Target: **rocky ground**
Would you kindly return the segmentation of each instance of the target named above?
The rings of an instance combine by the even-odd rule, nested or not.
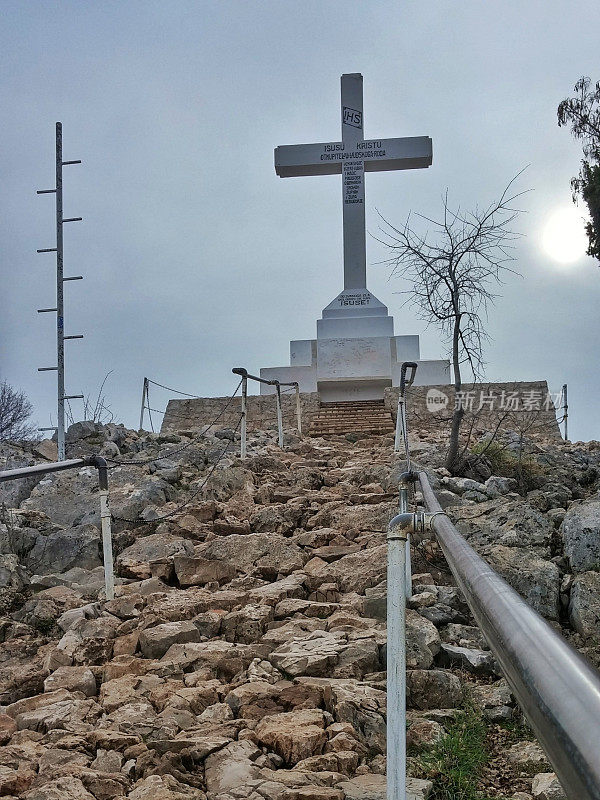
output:
[[[113,464],[110,477],[118,587],[115,601],[104,600],[96,474],[89,468],[3,485],[0,531],[0,796],[33,800],[307,800],[385,800],[385,672],[386,524],[396,509],[398,463],[393,463],[391,438],[300,439],[288,432],[285,452],[274,446],[271,432],[252,434],[247,461],[238,460],[231,430],[192,435],[139,435],[120,426],[79,423],[68,431],[69,456],[95,452],[132,465]],[[600,660],[600,445],[595,443],[532,445],[526,487],[507,477],[480,474],[482,481],[451,477],[442,467],[442,447],[433,433],[412,442],[414,457],[428,472],[442,504],[469,541],[521,594],[597,664]],[[466,718],[483,720],[486,757],[470,797],[557,800],[564,797],[539,746],[535,743],[434,542],[413,549],[413,593],[407,614],[410,798],[443,798],[444,765],[435,761]],[[53,448],[2,445],[2,467],[43,460]]]

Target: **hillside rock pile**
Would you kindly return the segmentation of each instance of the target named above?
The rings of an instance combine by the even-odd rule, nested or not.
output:
[[[0,797],[33,800],[321,800],[385,800],[386,527],[397,506],[397,476],[402,467],[391,458],[391,438],[305,440],[287,432],[285,452],[275,447],[269,433],[256,432],[249,441],[248,458],[240,462],[233,430],[160,436],[136,433],[121,426],[80,423],[69,430],[69,456],[98,452],[115,461],[110,474],[117,587],[115,600],[105,602],[95,470],[86,468],[7,485],[1,489],[0,558]],[[467,539],[516,589],[597,664],[600,620],[600,444],[552,444],[533,453],[540,468],[524,496],[513,480],[493,475],[483,482],[450,476],[442,466],[442,449],[434,434],[412,445],[415,459],[427,470],[439,498]],[[434,785],[419,764],[418,753],[439,741],[466,702],[475,706],[488,722],[491,756],[481,786],[491,798],[561,798],[561,791],[541,749],[527,737],[514,700],[434,541],[413,549],[413,592],[407,613],[410,798],[428,798]],[[31,447],[2,446],[3,467],[41,460]]]

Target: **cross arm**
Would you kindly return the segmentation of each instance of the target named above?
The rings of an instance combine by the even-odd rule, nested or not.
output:
[[[342,173],[342,164],[348,160],[362,160],[366,172],[424,168],[432,164],[432,140],[428,137],[404,137],[399,138],[376,140],[360,140],[355,143],[341,142],[278,146],[275,150],[275,170],[278,177],[291,177],[317,175],[338,174]]]

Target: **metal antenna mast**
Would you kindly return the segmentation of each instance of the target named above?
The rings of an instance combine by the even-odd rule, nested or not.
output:
[[[64,335],[64,281],[81,280],[82,276],[63,277],[63,223],[82,221],[81,217],[63,218],[63,180],[62,171],[64,165],[81,164],[80,160],[62,161],[62,123],[56,122],[56,189],[38,190],[36,194],[47,194],[54,193],[56,197],[56,247],[39,249],[37,253],[56,252],[56,264],[57,268],[56,285],[56,308],[50,308],[38,309],[38,313],[57,312],[57,366],[38,368],[38,371],[57,371],[57,428],[40,428],[40,430],[53,430],[57,432],[58,446],[58,461],[65,460],[65,401],[71,399],[83,399],[83,395],[65,395],[64,360],[64,340],[69,339],[81,339],[84,335]]]

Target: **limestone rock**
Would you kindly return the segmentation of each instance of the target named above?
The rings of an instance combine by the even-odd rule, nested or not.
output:
[[[32,789],[23,795],[24,800],[95,800],[92,794],[89,793],[79,778],[69,776],[65,776],[49,782],[38,788]]]
[[[200,642],[200,632],[193,622],[184,620],[179,622],[171,622],[144,629],[140,634],[139,639],[140,648],[145,658],[161,658],[173,644],[184,644],[188,642]]]
[[[49,439],[43,439],[34,446],[33,453],[39,456],[45,460],[51,462],[56,462],[58,459],[58,450],[57,443]]]
[[[203,643],[173,644],[160,661],[166,665],[171,663],[175,669],[182,670],[193,669],[202,670],[214,677],[232,677],[243,669],[247,667],[256,656],[256,650],[250,646],[242,644],[235,644],[223,641],[213,641]]]
[[[419,719],[409,723],[407,734],[407,746],[410,747],[420,748],[424,746],[431,747],[442,739],[445,734],[444,728],[439,723],[432,720],[424,719]]]
[[[492,674],[498,671],[494,658],[491,652],[477,649],[462,647],[445,643],[441,644],[441,663],[460,666],[465,669],[476,674]]]
[[[557,620],[559,616],[559,591],[560,577],[558,567],[552,562],[539,558],[526,549],[515,547],[507,547],[498,545],[484,548],[480,551],[483,558],[537,611],[548,619]]]
[[[35,775],[32,770],[20,767],[13,769],[7,766],[0,766],[0,796],[19,795],[27,790],[31,785],[34,779]]]
[[[458,530],[476,550],[492,545],[507,547],[529,548],[548,555],[553,526],[544,514],[520,500],[504,497],[479,503],[475,506],[469,505],[453,509],[452,517]]]
[[[226,640],[247,643],[256,642],[261,638],[268,624],[273,618],[273,608],[270,606],[249,604],[237,611],[232,611],[222,619],[221,634]]]
[[[386,779],[384,775],[374,775],[370,774],[359,776],[339,784],[339,788],[344,791],[346,800],[386,800]],[[406,800],[427,800],[433,788],[431,781],[408,777],[406,788]]]
[[[281,800],[343,800],[346,796],[342,790],[337,788],[320,786],[308,786],[297,788],[285,790],[281,796]]]
[[[286,765],[293,766],[303,759],[321,753],[328,737],[324,729],[325,724],[323,712],[317,709],[302,710],[268,716],[261,719],[255,729],[255,733],[261,743],[277,753],[283,758]]]
[[[62,573],[74,567],[91,570],[101,565],[100,554],[101,541],[99,529],[95,525],[87,524],[74,527],[68,530],[54,532],[44,536],[38,536],[35,545],[29,552],[24,562],[31,572],[43,575],[55,573]]]
[[[595,498],[579,503],[573,504],[567,512],[562,524],[562,535],[565,554],[569,560],[573,572],[578,573],[594,570],[600,572],[600,500],[597,495]]]
[[[18,556],[14,554],[8,554],[4,555],[0,555],[0,590],[9,590],[13,592],[19,592],[28,584],[28,579],[25,571],[21,568]]]
[[[170,534],[153,534],[139,539],[135,543],[123,550],[116,559],[116,566],[119,573],[124,576],[138,579],[151,578],[150,562],[156,560],[179,554],[190,556],[193,554],[193,546],[190,541]]]
[[[385,753],[386,745],[386,725],[385,721],[386,705],[386,696],[385,692],[355,680],[331,680],[323,687],[325,705],[328,711],[333,714],[338,722],[349,723],[356,732],[359,740],[374,752]]]
[[[549,768],[548,760],[542,748],[535,742],[524,741],[516,743],[509,748],[507,755],[507,760],[512,764],[530,774],[539,769]]]
[[[97,694],[96,680],[93,673],[89,668],[82,666],[63,666],[54,671],[44,682],[44,692],[51,692],[60,689],[65,689],[72,692],[74,691],[81,692],[87,697],[91,697]]]
[[[7,744],[17,729],[14,719],[6,714],[2,713],[0,715],[0,746]]]
[[[487,719],[494,721],[506,720],[512,718],[514,701],[506,680],[502,678],[498,681],[492,684],[481,684],[471,687],[471,694],[473,701]]]
[[[420,709],[447,708],[456,708],[462,701],[463,695],[459,679],[451,673],[440,670],[407,670],[407,703],[409,707]]]
[[[592,571],[579,574],[575,576],[570,593],[569,614],[572,625],[583,637],[590,638],[600,636],[600,572]]]
[[[293,639],[284,643],[270,654],[269,659],[276,668],[294,677],[300,675],[325,676],[329,674],[338,661],[340,651],[346,642],[345,636],[317,630],[303,638]]]
[[[288,539],[277,534],[256,533],[248,535],[233,535],[217,538],[196,548],[196,556],[210,560],[222,561],[245,573],[259,576],[271,580],[280,575],[287,575],[295,570],[301,569],[306,560],[302,550]]]
[[[362,595],[367,588],[377,585],[386,577],[387,565],[387,546],[385,544],[363,550],[359,553],[347,555],[330,564],[326,563],[316,571],[316,576],[321,583],[328,582],[336,584],[343,593],[356,592]]]
[[[555,774],[551,772],[538,774],[533,778],[532,787],[532,793],[535,800],[567,800],[567,797],[562,788]]]
[[[180,586],[184,587],[216,582],[222,584],[232,579],[236,575],[236,571],[235,567],[227,562],[213,559],[209,560],[204,558],[183,556],[176,555],[174,558],[174,569]]]
[[[440,634],[442,641],[464,647],[482,650],[489,649],[483,633],[476,627],[451,623],[441,629]]]
[[[205,763],[205,781],[209,795],[215,796],[235,789],[239,787],[246,787],[253,780],[258,780],[261,775],[260,768],[253,763],[263,754],[252,742],[245,740],[231,743],[219,751],[208,756]]]
[[[170,775],[152,775],[152,774],[137,782],[135,787],[128,795],[129,800],[206,800],[206,795],[200,790],[190,786],[186,786],[179,783]]]

